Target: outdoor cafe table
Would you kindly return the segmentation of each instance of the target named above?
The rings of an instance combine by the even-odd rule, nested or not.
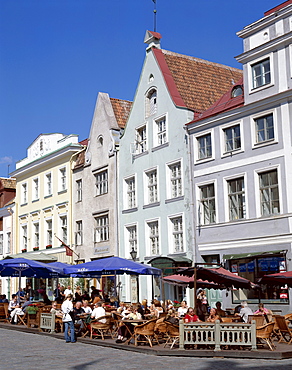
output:
[[[134,327],[137,325],[142,324],[150,320],[140,319],[124,319],[122,320],[121,321],[122,325],[124,325],[127,331],[130,336],[126,341],[127,344],[130,344],[130,342],[133,338],[134,340]],[[131,324],[132,325],[127,325],[127,324]]]

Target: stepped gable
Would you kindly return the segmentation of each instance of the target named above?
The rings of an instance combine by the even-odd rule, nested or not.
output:
[[[195,112],[203,112],[208,108],[237,81],[242,77],[242,70],[197,58],[176,53],[162,49],[153,47],[154,54],[164,76],[166,84],[174,102],[177,106],[189,108]]]
[[[126,125],[129,115],[132,106],[132,102],[124,100],[112,98],[110,98],[110,99],[115,116],[118,124],[120,128],[124,128]]]
[[[243,77],[233,86],[210,107],[205,111],[203,113],[195,114],[195,119],[190,123],[199,121],[219,114],[236,108],[244,105],[243,81],[243,80]],[[234,94],[232,93],[238,89],[242,89],[240,94]]]

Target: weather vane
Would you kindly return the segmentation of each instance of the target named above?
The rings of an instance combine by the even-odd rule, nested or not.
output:
[[[154,15],[154,32],[156,32],[156,15],[157,17],[156,2],[158,0],[152,0],[154,4],[154,11],[153,9]]]

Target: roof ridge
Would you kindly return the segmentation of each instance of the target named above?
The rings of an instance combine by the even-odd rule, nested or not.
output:
[[[172,56],[182,57],[183,58],[207,64],[225,68],[231,70],[238,71],[242,71],[242,69],[237,68],[214,62],[209,61],[204,59],[199,58],[175,52],[164,49],[161,49],[161,51],[165,54]]]
[[[134,103],[132,101],[123,99],[115,98],[110,97],[110,100],[121,101],[125,102]]]

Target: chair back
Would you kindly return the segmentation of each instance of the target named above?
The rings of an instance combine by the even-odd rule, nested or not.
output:
[[[278,315],[274,315],[275,319],[275,320],[277,324],[278,329],[282,332],[286,332],[289,333],[290,331],[284,316]]]
[[[179,334],[179,326],[177,326],[167,322],[167,331],[168,335],[172,337],[174,336],[178,336]]]
[[[270,322],[272,323],[269,323],[260,327],[257,327],[256,330],[256,337],[264,339],[265,338],[269,338],[271,335],[273,331],[275,323],[274,322]]]
[[[221,317],[221,322],[224,323],[232,323],[232,318],[230,317]]]
[[[265,317],[262,315],[249,315],[248,318],[248,323],[251,323],[252,321],[256,321],[256,327],[259,327],[264,325],[265,323]]]
[[[142,324],[138,325],[134,327],[134,332],[137,333],[141,334],[146,333],[145,334],[149,335],[149,333],[154,333],[154,329],[156,324],[157,319],[155,318],[156,319],[152,319]]]

